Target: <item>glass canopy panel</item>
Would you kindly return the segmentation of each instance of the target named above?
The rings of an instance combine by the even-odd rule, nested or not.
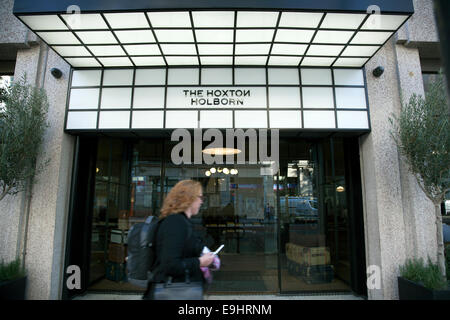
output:
[[[85,47],[81,46],[53,46],[52,48],[59,54],[64,57],[73,56],[91,56],[91,55]]]
[[[197,55],[197,51],[195,45],[191,44],[161,44],[161,49],[164,55]]]
[[[133,65],[129,58],[125,57],[123,58],[98,58],[102,64],[106,67],[132,66]]]
[[[211,45],[203,44],[199,44],[198,46],[199,54],[202,55],[232,55],[233,53],[233,45],[223,44],[217,44]]]
[[[236,31],[236,42],[266,42],[270,43],[273,39],[274,29],[262,29],[256,30],[258,29],[248,30],[241,30],[241,29]]]
[[[228,68],[203,68],[201,71],[201,84],[204,85],[232,85],[232,69]]]
[[[361,31],[356,34],[354,38],[352,39],[351,44],[378,44],[380,45],[387,41],[393,34],[389,32],[363,32]]]
[[[103,76],[103,86],[127,86],[125,85],[131,86],[133,81],[133,70],[129,69],[124,69],[116,70],[112,69],[114,70],[105,70]]]
[[[323,17],[323,13],[311,13],[289,12],[283,12],[280,19],[279,26],[280,27],[304,28],[317,28],[322,17]]]
[[[161,53],[157,45],[156,44],[152,45],[149,45],[145,44],[143,45],[124,45],[125,50],[127,51],[129,55],[161,55]]]
[[[162,57],[131,57],[132,60],[136,66],[152,66],[167,65]]]
[[[364,86],[364,77],[363,73],[361,69],[334,69],[334,81],[335,85]]]
[[[151,24],[153,28],[191,28],[191,23],[190,16],[188,12],[148,12],[147,14],[150,20]]]
[[[332,85],[332,78],[331,74],[330,69],[314,69],[302,68],[301,70],[302,84],[305,85]]]
[[[263,54],[267,55],[269,52],[271,44],[237,44],[235,48],[235,54],[238,55],[246,55],[259,54]]]
[[[267,61],[267,56],[236,56],[235,59],[235,64],[238,65],[264,65]]]
[[[70,65],[71,65],[74,67],[101,67],[100,63],[94,58],[66,58],[66,59]]]
[[[303,44],[286,44],[274,43],[272,49],[272,54],[277,54],[298,55],[303,55],[308,47],[307,45]]]
[[[306,55],[311,56],[336,56],[340,54],[340,53],[344,48],[344,46],[321,45],[320,45],[311,45],[308,50],[306,54]]]
[[[99,86],[101,82],[101,75],[102,71],[100,70],[75,70],[72,75],[72,87],[81,86]]]
[[[272,84],[279,85],[299,85],[299,73],[297,69],[291,68],[288,69],[284,68],[269,68],[268,71],[268,83],[272,85]]]
[[[80,44],[80,41],[70,32],[37,32],[37,35],[40,37],[46,42],[51,45],[54,44],[58,45],[69,44],[75,45]]]
[[[348,45],[341,55],[344,56],[352,56],[371,57],[379,48],[379,46],[354,46]]]
[[[100,14],[78,14],[75,18],[73,14],[61,15],[61,17],[64,19],[71,29],[78,30],[83,30],[104,29],[108,29],[108,27],[104,20]]]
[[[234,27],[234,11],[194,11],[192,13],[194,25],[195,28],[225,27],[232,28]]]
[[[296,66],[300,63],[301,57],[296,57],[278,56],[270,56],[268,64],[271,65],[291,66]]]
[[[319,30],[316,35],[313,41],[313,43],[317,43],[338,44],[344,44],[348,43],[348,42],[355,32],[351,31],[335,31]]]
[[[265,12],[243,11],[239,11],[237,14],[237,22],[236,27],[240,28],[243,27],[253,27],[257,28],[260,27],[275,28],[279,13],[277,12]]]
[[[67,26],[61,20],[58,16],[54,15],[40,15],[36,16],[22,16],[21,19],[24,23],[28,25],[31,29],[36,30],[68,30]]]
[[[233,63],[233,58],[231,57],[222,57],[218,56],[210,57],[205,57],[201,56],[200,59],[202,65],[232,65]]]
[[[137,69],[136,72],[135,81],[135,85],[165,85],[166,83],[166,70],[162,68],[157,68],[159,69]]]
[[[197,42],[202,43],[210,42],[231,43],[233,42],[234,33],[233,30],[195,30],[196,38]]]
[[[309,57],[305,57],[302,62],[301,65],[304,66],[332,66],[330,65],[334,62],[335,58],[329,58]]]
[[[112,29],[121,29],[144,28],[150,28],[146,17],[144,13],[113,13],[109,14],[104,14],[104,15]]]
[[[357,29],[361,24],[367,15],[359,14],[351,14],[331,13],[327,13],[320,27],[320,28],[337,29]]]
[[[126,54],[120,46],[88,46],[89,50],[96,56],[125,56]]]
[[[79,31],[81,32],[76,32],[76,35],[80,38],[83,43],[88,44],[117,44],[117,41],[112,32],[106,31]]]
[[[183,43],[190,42],[194,42],[193,32],[190,30],[155,30],[156,38],[157,36],[158,41],[162,43],[169,42],[179,42]]]
[[[302,43],[309,43],[314,35],[314,31],[312,30],[298,30],[284,29],[280,29],[277,33],[275,39],[276,42],[281,42]]]
[[[396,30],[404,23],[408,16],[386,15],[371,15],[361,28],[363,30],[371,29],[374,30]]]
[[[167,59],[166,60],[169,65],[198,65],[199,63],[199,62],[197,57],[177,57],[169,56],[165,58]]]
[[[368,58],[338,58],[336,62],[335,62],[333,66],[346,67],[359,67],[363,65],[367,62]]]
[[[132,44],[143,43],[141,44],[150,43],[154,43],[155,39],[151,30],[135,30],[131,31],[116,31],[115,33],[121,43],[128,44]]]

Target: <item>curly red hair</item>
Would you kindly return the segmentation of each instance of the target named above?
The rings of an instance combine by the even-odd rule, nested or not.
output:
[[[160,218],[164,218],[172,214],[183,212],[190,207],[197,197],[201,195],[202,191],[202,187],[200,183],[196,181],[190,180],[182,180],[175,185],[168,194],[164,200],[163,206],[162,206]]]

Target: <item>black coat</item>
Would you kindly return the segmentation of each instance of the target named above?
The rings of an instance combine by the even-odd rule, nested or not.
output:
[[[161,221],[156,234],[156,266],[154,282],[161,282],[165,281],[167,276],[172,276],[172,282],[185,282],[185,268],[189,269],[190,281],[203,281],[203,274],[200,268],[199,258],[204,246],[204,242],[201,238],[194,234],[193,230],[192,222],[188,219],[184,213],[176,213],[168,216]]]

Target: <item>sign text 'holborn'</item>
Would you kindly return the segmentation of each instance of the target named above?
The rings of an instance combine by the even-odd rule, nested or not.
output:
[[[186,89],[182,91],[184,92],[184,97],[190,99],[190,105],[194,107],[201,106],[244,106],[245,100],[246,97],[251,98],[251,90],[247,89]]]

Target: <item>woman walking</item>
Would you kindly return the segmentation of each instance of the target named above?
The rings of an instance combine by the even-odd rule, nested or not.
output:
[[[210,266],[213,262],[215,255],[211,253],[201,254],[205,245],[202,239],[195,234],[190,219],[197,214],[203,201],[202,187],[200,183],[192,180],[184,180],[177,183],[169,193],[164,201],[160,216],[160,223],[156,235],[156,263],[154,279],[143,298],[150,299],[167,299],[171,300],[186,299],[203,299],[203,286],[205,282],[201,268]]]

